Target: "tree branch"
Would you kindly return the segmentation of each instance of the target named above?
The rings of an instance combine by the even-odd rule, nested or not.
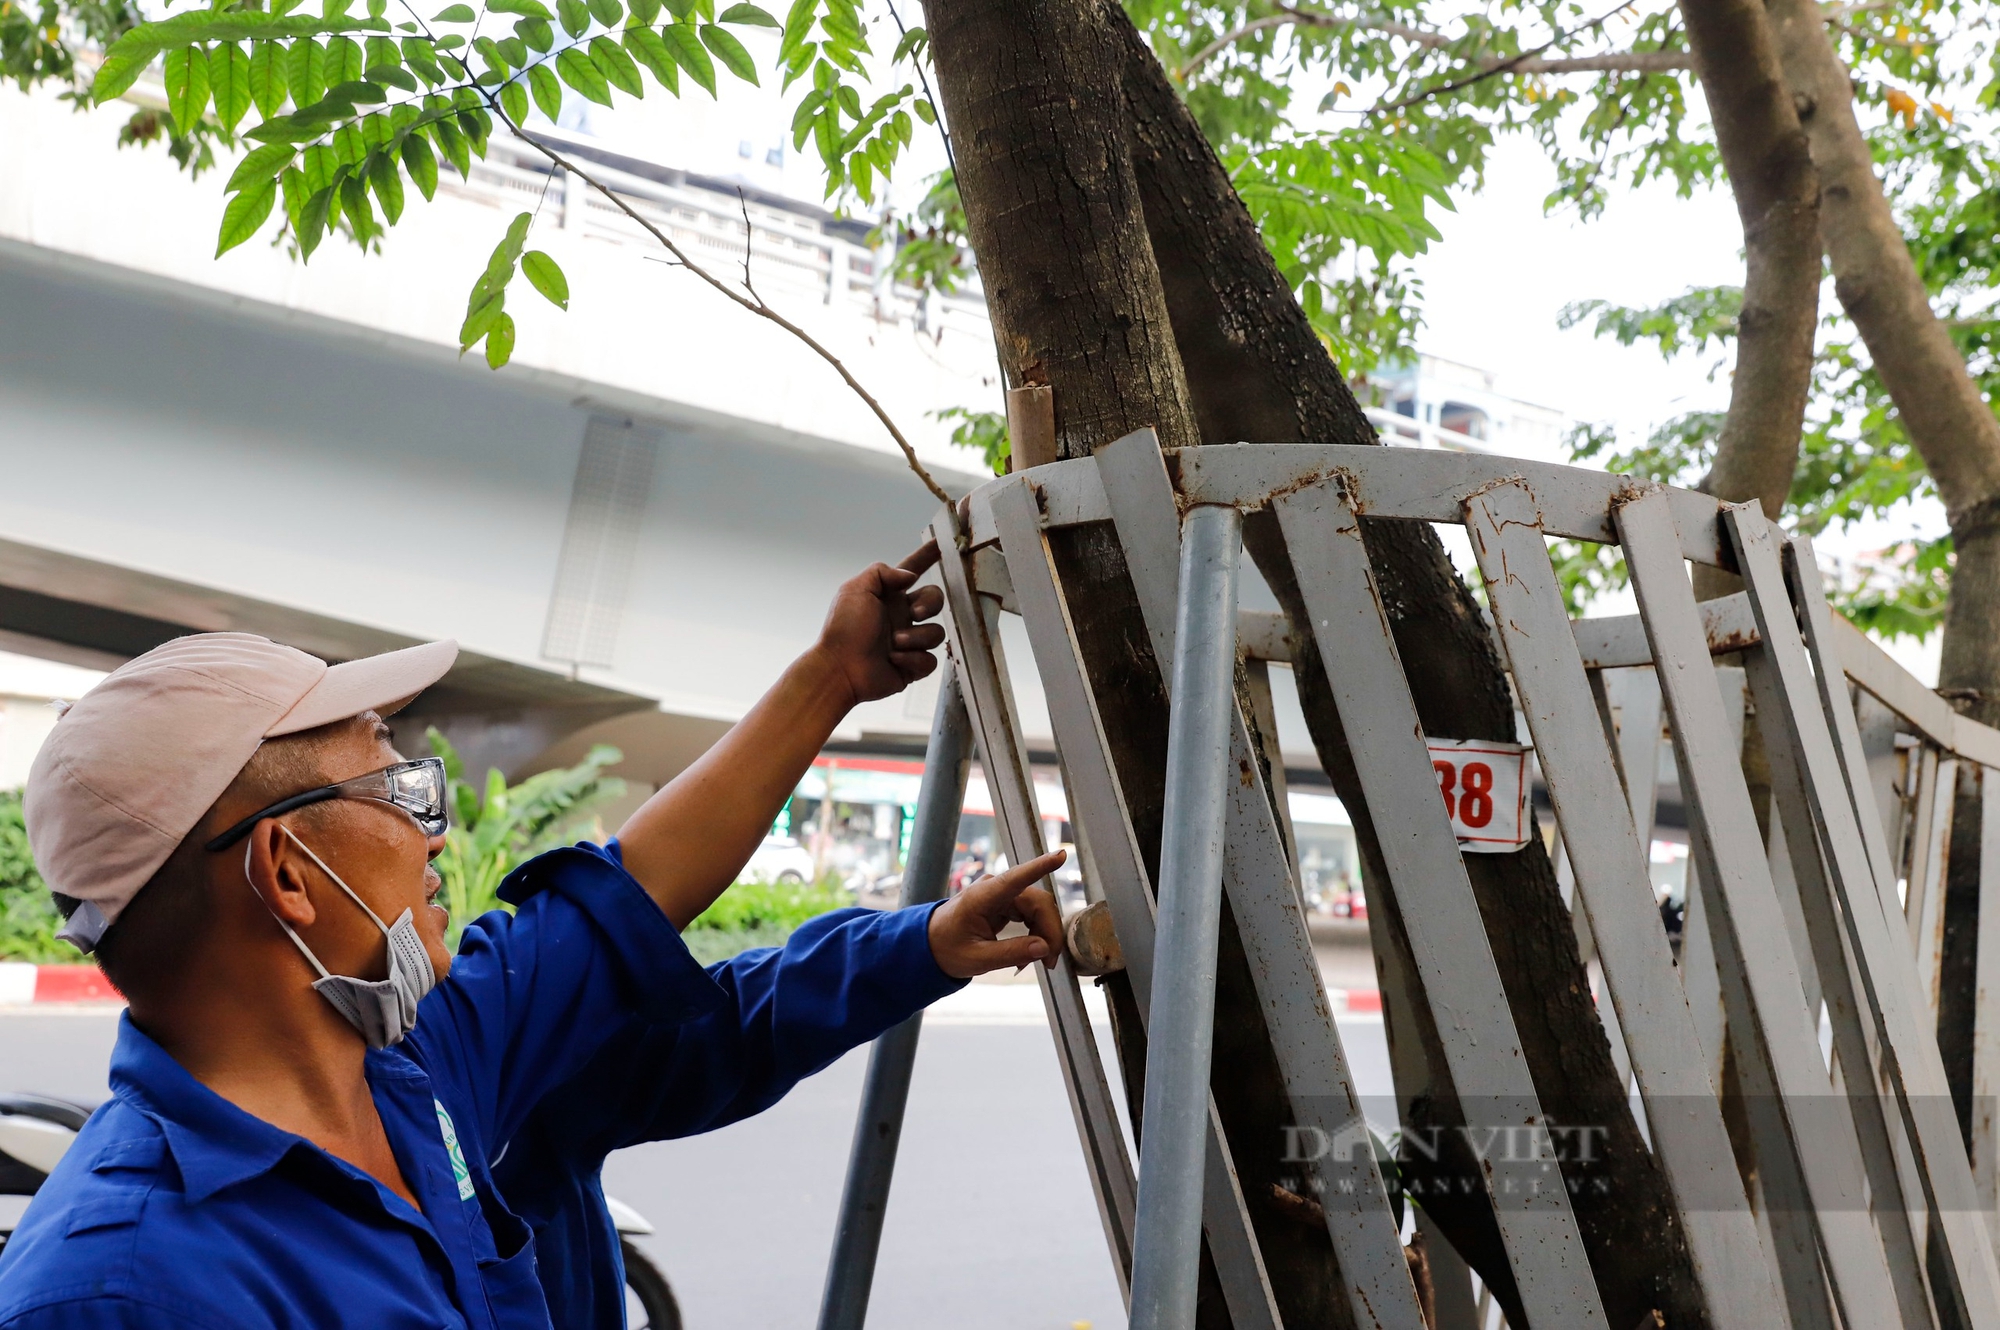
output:
[[[1347,27],[1383,33],[1431,50],[1449,50],[1455,43],[1450,37],[1368,12],[1342,15],[1282,6],[1280,12],[1250,21],[1210,42],[1183,64],[1177,75],[1183,82],[1226,48],[1256,33],[1284,26],[1299,26],[1325,29]],[[1476,63],[1484,74],[1507,72],[1531,74],[1557,74],[1581,72],[1616,72],[1639,73],[1674,72],[1692,69],[1692,57],[1682,51],[1630,51],[1575,57],[1543,58],[1537,53],[1511,59],[1495,56],[1481,57]],[[1548,50],[1553,42],[1536,50]]]
[[[791,334],[831,367],[879,420],[902,452],[909,467],[932,494],[949,508],[955,503],[951,495],[944,490],[918,458],[913,446],[874,396],[860,382],[833,352],[750,289],[748,293],[739,292],[691,259],[669,236],[631,207],[619,194],[514,122],[499,105],[497,98],[489,94],[486,100],[512,132],[555,165],[576,175],[658,241],[682,266],[741,308],[769,321]],[[748,222],[746,205],[746,247]]]

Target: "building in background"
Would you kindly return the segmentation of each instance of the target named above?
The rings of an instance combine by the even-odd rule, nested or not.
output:
[[[1385,439],[1409,445],[1493,452],[1548,461],[1568,461],[1563,438],[1570,422],[1562,411],[1508,396],[1497,391],[1493,372],[1421,352],[1412,361],[1372,372],[1367,378],[1378,402],[1367,412]]]

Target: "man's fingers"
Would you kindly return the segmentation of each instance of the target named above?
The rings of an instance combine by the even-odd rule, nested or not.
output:
[[[928,585],[917,589],[909,594],[908,605],[912,621],[920,622],[932,618],[942,610],[944,603],[944,595],[942,589],[934,585]]]
[[[913,575],[920,574],[932,566],[938,561],[940,554],[937,542],[933,539],[927,541],[900,562],[898,568]]]
[[[929,675],[937,668],[937,658],[929,652],[893,652],[889,657],[891,664],[903,678],[905,686]]]
[[[995,878],[1017,892],[1046,876],[1064,863],[1067,857],[1067,851],[1058,849],[1008,869]]]
[[[892,649],[897,652],[928,651],[942,644],[945,639],[944,629],[940,625],[931,624],[896,630],[892,635]]]
[[[894,567],[884,564],[877,564],[872,570],[880,586],[887,591],[904,591],[914,584],[920,574],[921,570],[914,571],[900,567]]]
[[[1025,935],[972,944],[968,951],[969,958],[981,973],[1011,967],[1019,967],[1047,959],[1053,954],[1045,941],[1036,935]]]
[[[1053,895],[1039,887],[1029,887],[1022,890],[1015,902],[1021,920],[1033,935],[1043,940],[1047,944],[1050,957],[1060,953],[1063,945],[1063,928],[1059,910]]]

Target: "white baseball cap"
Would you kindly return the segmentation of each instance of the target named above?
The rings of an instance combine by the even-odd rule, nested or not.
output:
[[[63,713],[33,763],[24,793],[25,826],[41,875],[53,891],[80,901],[60,935],[87,952],[223,794],[265,739],[307,730],[371,710],[386,716],[404,706],[451,669],[459,648],[445,640],[331,666],[312,655],[253,634],[213,633],[178,638],[124,664]]]

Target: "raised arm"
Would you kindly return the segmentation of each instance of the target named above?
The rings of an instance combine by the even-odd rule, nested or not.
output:
[[[680,930],[701,913],[735,880],[833,730],[856,704],[893,695],[937,668],[933,651],[944,641],[943,627],[929,622],[943,606],[937,587],[910,588],[939,555],[929,543],[894,567],[878,563],[840,586],[817,642],[790,666],[767,694],[712,748],[635,812],[618,833],[625,866]]]

